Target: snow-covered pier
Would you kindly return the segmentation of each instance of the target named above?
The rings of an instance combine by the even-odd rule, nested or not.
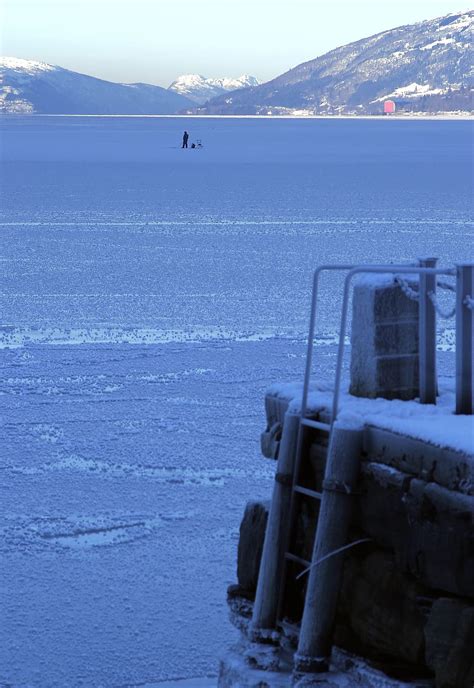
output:
[[[262,454],[277,461],[272,502],[248,502],[241,526],[238,556],[238,582],[227,591],[232,620],[242,633],[242,641],[221,662],[219,686],[377,686],[434,686],[438,688],[472,688],[474,681],[474,437],[472,384],[473,300],[473,265],[444,270],[436,268],[436,259],[426,259],[417,265],[381,268],[342,266],[347,273],[342,313],[341,336],[335,381],[312,379],[318,270],[315,277],[305,381],[297,384],[276,384],[268,390],[265,401],[267,427],[262,436]],[[456,292],[456,375],[438,379],[436,371],[436,313],[445,314],[436,300],[437,285]],[[352,277],[360,274],[352,292],[352,318],[350,380],[343,380],[344,339]]]

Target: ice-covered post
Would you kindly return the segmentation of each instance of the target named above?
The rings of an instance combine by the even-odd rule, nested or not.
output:
[[[414,283],[403,280],[404,288],[400,287],[391,275],[372,275],[357,281],[353,291],[353,309],[351,343],[351,376],[350,393],[355,396],[370,398],[382,397],[390,399],[413,399],[419,396],[419,292],[414,289]]]
[[[456,414],[473,414],[473,362],[474,314],[474,264],[458,264],[456,268]]]
[[[265,536],[256,594],[251,625],[249,630],[250,640],[268,642],[275,631],[276,626],[284,560],[284,553],[288,532],[294,467],[300,422],[300,415],[287,411],[285,415],[271,504]]]
[[[297,652],[294,658],[294,667],[295,679],[300,674],[318,673],[327,670],[331,651],[333,631],[338,597],[342,579],[344,556],[343,552],[333,554],[346,544],[359,468],[362,448],[363,430],[358,427],[345,427],[337,422],[333,428],[323,486],[323,493],[309,575],[303,615]]]
[[[420,274],[419,283],[419,374],[420,402],[424,404],[435,404],[437,391],[436,358],[436,314],[433,300],[436,294],[436,275]],[[438,258],[433,258],[419,259],[419,266],[423,268],[435,268]]]

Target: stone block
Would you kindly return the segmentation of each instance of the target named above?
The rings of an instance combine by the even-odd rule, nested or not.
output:
[[[351,553],[346,558],[343,583],[339,600],[335,642],[339,645],[364,656],[390,664],[390,658],[396,662],[402,661],[413,667],[424,667],[424,632],[425,616],[418,603],[420,587],[414,579],[402,574],[398,569],[393,556],[381,550],[375,550],[367,554]]]
[[[364,462],[361,472],[360,486],[362,492],[356,506],[356,522],[359,528],[383,547],[392,549],[395,553],[398,565],[402,571],[410,573],[426,586],[453,594],[474,598],[474,496],[454,492],[432,482],[428,483],[405,474],[391,467],[381,464]]]
[[[289,404],[288,400],[281,399],[271,394],[266,394],[265,399],[265,410],[267,423],[265,431],[261,435],[261,451],[264,457],[276,460],[278,458],[278,454],[285,414]]]
[[[271,426],[267,426],[267,428],[261,435],[261,452],[264,457],[276,460],[278,457],[282,431],[282,423],[276,422]]]
[[[407,297],[402,290],[393,280],[389,280],[384,284],[379,286],[370,284],[369,280],[362,280],[362,284],[355,285],[354,292],[359,289],[367,292],[367,287],[372,293],[370,297],[373,308],[374,318],[375,322],[384,322],[404,320],[418,321],[418,302]],[[418,291],[418,281],[406,275],[405,279],[412,290]]]
[[[374,328],[374,349],[381,355],[408,354],[417,354],[419,346],[417,323],[416,321],[397,321],[399,322],[381,323],[375,323]]]
[[[403,472],[424,480],[428,482],[434,482],[451,490],[474,496],[474,456],[441,447],[434,446],[418,440],[400,435],[379,428],[369,427],[364,436],[364,451],[369,461],[386,464]]]
[[[360,481],[361,496],[357,501],[355,513],[355,521],[360,529],[383,547],[392,549],[396,552],[402,551],[409,536],[410,525],[407,518],[405,496],[408,490],[411,478],[405,474],[390,467],[374,463],[364,463],[361,470]]]
[[[436,688],[471,688],[474,684],[474,606],[468,604],[461,600],[449,598],[440,598],[434,602],[432,609],[425,628],[425,641],[426,645],[425,654],[427,665],[434,671]]]
[[[412,573],[430,587],[458,595],[474,598],[474,497],[453,492],[433,483],[428,483],[414,479],[411,483],[404,502],[406,506],[406,517],[410,526],[404,545],[398,552],[401,566]]]
[[[355,285],[353,295],[353,309],[351,343],[351,378],[350,393],[356,396],[371,398],[377,397],[411,399],[419,395],[418,370],[419,365],[418,354],[418,304],[407,297],[398,285],[389,281],[380,287],[364,279],[360,284]]]
[[[240,527],[240,533],[238,549],[238,556],[237,571],[238,583],[243,596],[250,595],[253,599],[256,589],[269,510],[269,502],[252,501],[247,503],[243,518]]]
[[[282,426],[284,422],[285,414],[289,404],[289,401],[270,394],[266,394],[265,399],[265,411],[269,430],[275,423],[279,423]]]
[[[406,400],[411,399],[418,395],[419,383],[419,362],[417,354],[401,354],[388,356],[382,355],[377,355],[374,359],[373,364],[375,368],[374,374],[375,378],[375,389],[367,393],[367,397],[383,397],[389,399],[394,399],[396,398]]]

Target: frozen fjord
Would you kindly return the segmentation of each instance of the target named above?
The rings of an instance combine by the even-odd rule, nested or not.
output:
[[[115,686],[216,673],[218,653],[232,640],[225,602],[225,585],[234,581],[236,537],[245,500],[270,494],[272,467],[259,458],[259,434],[263,427],[263,392],[274,381],[301,380],[312,268],[326,261],[407,260],[421,255],[439,255],[445,264],[471,258],[469,143],[472,125],[467,122],[15,117],[2,119],[1,333],[2,499],[2,654],[0,681],[17,686]],[[339,281],[325,285],[318,363],[325,373],[333,367]],[[442,366],[449,372],[453,330],[441,321]],[[202,150],[180,150],[183,129],[205,144]]]

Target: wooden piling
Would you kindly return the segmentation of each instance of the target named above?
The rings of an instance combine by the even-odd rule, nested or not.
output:
[[[337,423],[333,427],[323,488],[323,493],[308,583],[297,652],[294,659],[295,664],[294,668],[295,676],[299,674],[317,673],[328,670],[337,601],[342,579],[344,555],[340,554],[323,559],[347,543],[347,535],[352,512],[353,497],[358,477],[363,433],[362,428],[344,427]]]
[[[299,414],[287,412],[284,421],[271,504],[266,531],[251,625],[249,630],[249,634],[252,640],[268,642],[275,632],[276,627],[281,583],[283,576],[284,554],[288,533],[294,466],[297,447],[300,418]]]
[[[437,392],[436,351],[436,313],[433,301],[436,295],[436,275],[421,273],[419,280],[419,372],[420,402],[424,404],[435,404]],[[427,268],[436,268],[437,258],[418,259],[420,267]]]
[[[474,264],[458,264],[456,268],[457,278],[456,285],[456,414],[466,414],[470,415],[474,413],[473,368],[474,336],[474,311],[472,305],[474,297]]]

